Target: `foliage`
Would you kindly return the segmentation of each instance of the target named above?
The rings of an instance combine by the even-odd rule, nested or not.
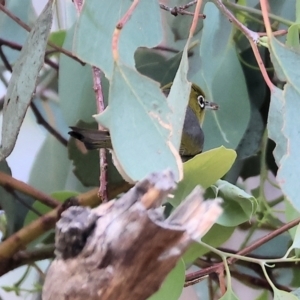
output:
[[[243,296],[232,283],[232,277],[250,288],[260,288],[260,296],[256,299],[267,299],[271,292],[275,299],[299,299],[299,272],[295,264],[299,256],[299,225],[300,163],[299,159],[300,65],[300,5],[298,0],[282,1],[252,0],[203,2],[201,9],[207,18],[192,18],[197,4],[179,0],[164,1],[162,6],[155,0],[142,1],[118,0],[113,1],[95,0],[85,1],[81,11],[65,1],[49,1],[44,11],[37,17],[30,0],[12,0],[0,6],[0,80],[7,90],[3,102],[3,116],[0,173],[0,210],[4,211],[0,228],[6,239],[0,243],[0,261],[10,259],[21,250],[43,250],[53,244],[53,235],[38,216],[54,217],[52,209],[70,197],[76,197],[86,205],[95,205],[97,190],[91,188],[106,183],[108,192],[100,195],[113,199],[130,187],[120,176],[107,152],[107,175],[99,166],[99,153],[87,151],[80,142],[68,138],[68,125],[94,128],[98,125],[109,129],[116,158],[127,177],[136,182],[151,172],[171,168],[178,182],[178,188],[167,207],[170,212],[198,183],[205,188],[207,198],[222,197],[224,213],[201,241],[195,241],[169,276],[161,289],[151,299],[178,299],[185,284],[204,291],[198,281],[213,273],[217,273],[219,278],[209,276],[210,298],[239,299]],[[219,112],[207,112],[203,128],[205,135],[204,152],[182,164],[178,152],[191,81],[197,84],[204,90],[206,98],[219,104]],[[34,161],[28,185],[13,178],[6,158],[13,149],[28,106],[36,116],[36,126],[43,126],[47,131],[45,140]],[[173,81],[173,86],[167,100],[161,92],[160,87]],[[20,293],[25,274],[19,282],[4,289]],[[99,108],[99,85],[107,108],[102,112]],[[59,18],[58,26],[49,33],[53,15]],[[267,196],[266,187],[277,192],[278,198]],[[12,246],[8,243],[11,236],[18,238],[20,244]],[[63,6],[69,18],[62,20],[59,12]],[[18,17],[25,23],[13,21],[7,12]],[[0,274],[8,272],[14,265],[5,268],[3,263]],[[194,272],[186,271],[192,264],[199,268]],[[23,160],[27,160],[31,153],[23,153]],[[35,266],[34,260],[22,263]],[[249,186],[254,177],[258,183]],[[256,236],[262,237],[256,242],[251,243]],[[12,73],[8,83],[6,73]],[[53,252],[49,252],[47,258],[53,258]]]

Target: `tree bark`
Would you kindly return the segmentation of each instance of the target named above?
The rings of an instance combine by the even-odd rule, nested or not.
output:
[[[176,187],[173,175],[169,170],[161,173],[155,173],[139,183],[118,200],[113,200],[94,209],[79,207],[71,207],[63,213],[56,227],[56,258],[51,265],[47,274],[43,290],[43,300],[83,299],[98,300],[137,300],[146,299],[157,291],[165,278],[191,243],[203,235],[212,225],[221,213],[220,200],[210,200],[203,202],[202,189],[198,186],[166,220],[161,204]]]

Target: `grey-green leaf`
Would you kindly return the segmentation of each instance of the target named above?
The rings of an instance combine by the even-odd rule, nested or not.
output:
[[[52,8],[53,0],[49,0],[44,10],[39,17],[32,29],[23,47],[19,57],[13,69],[13,73],[9,84],[5,98],[3,111],[4,109],[2,132],[2,143],[0,151],[0,160],[6,158],[11,152],[14,146],[23,120],[35,89],[38,76],[44,61],[44,55],[48,37],[51,28],[52,20]]]

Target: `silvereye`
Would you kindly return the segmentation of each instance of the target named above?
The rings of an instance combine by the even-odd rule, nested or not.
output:
[[[205,99],[205,95],[201,88],[195,84],[192,83],[190,95],[183,127],[181,142],[179,152],[183,161],[187,160],[202,152],[204,141],[204,134],[202,128],[206,109],[218,110],[218,105]],[[104,130],[84,129],[76,127],[69,127],[73,130],[69,132],[71,136],[81,141],[85,144],[86,148],[90,150],[94,149],[105,148],[112,149],[112,146],[109,132]],[[170,83],[162,87],[162,92],[168,97],[172,83]]]

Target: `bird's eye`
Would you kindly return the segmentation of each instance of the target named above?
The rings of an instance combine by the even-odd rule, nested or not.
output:
[[[203,96],[201,95],[200,94],[197,98],[198,103],[201,109],[204,109],[205,107],[205,100]]]

